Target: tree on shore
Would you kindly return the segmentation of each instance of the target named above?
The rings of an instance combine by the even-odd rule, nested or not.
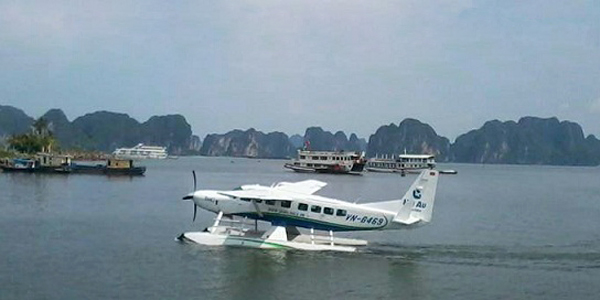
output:
[[[51,152],[53,148],[57,143],[49,127],[49,123],[43,118],[40,118],[33,124],[31,133],[10,136],[7,140],[9,147],[17,151],[24,153],[33,154],[39,152]]]

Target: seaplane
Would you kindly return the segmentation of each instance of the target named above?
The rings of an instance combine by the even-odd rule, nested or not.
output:
[[[243,185],[230,191],[208,190],[196,190],[196,177],[193,173],[195,191],[184,196],[182,200],[193,201],[193,221],[195,221],[198,207],[217,214],[213,225],[199,232],[184,232],[176,240],[211,246],[235,246],[266,249],[294,249],[320,251],[334,251],[355,252],[359,247],[367,245],[367,241],[357,239],[334,237],[332,232],[407,229],[423,226],[431,221],[439,174],[438,170],[424,170],[418,176],[401,199],[359,204],[321,196],[314,194],[328,184],[317,180],[307,180],[296,182],[281,182],[268,186],[253,184]],[[257,221],[265,221],[271,224],[267,230],[258,230]],[[254,228],[246,220],[254,220]],[[327,232],[328,234],[316,234],[315,231]],[[303,228],[304,234],[298,228]]]

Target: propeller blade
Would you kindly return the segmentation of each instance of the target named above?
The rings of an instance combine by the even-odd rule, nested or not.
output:
[[[193,177],[193,183],[194,191],[196,191],[196,188],[197,182],[195,170],[192,171]]]
[[[193,222],[195,221],[197,212],[197,207],[195,203],[194,202],[194,207],[193,218]]]

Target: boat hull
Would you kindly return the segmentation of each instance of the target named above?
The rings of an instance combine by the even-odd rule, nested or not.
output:
[[[134,167],[130,168],[114,169],[108,168],[104,165],[97,165],[93,166],[83,165],[75,165],[72,169],[72,173],[88,174],[111,175],[121,175],[136,176],[140,176],[144,174],[146,170],[146,167]]]
[[[296,172],[307,173],[317,173],[340,174],[348,174],[359,175],[364,169],[364,164],[360,163],[355,163],[350,170],[344,168],[336,167],[335,165],[324,167],[310,167],[295,165],[291,163],[287,163],[283,165],[285,168],[290,169]]]

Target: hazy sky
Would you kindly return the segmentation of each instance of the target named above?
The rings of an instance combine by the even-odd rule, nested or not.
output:
[[[253,127],[264,132],[279,130],[288,134],[303,133],[307,126],[321,126],[326,130],[352,132],[367,138],[380,126],[398,122],[407,117],[416,118],[433,126],[439,134],[452,139],[493,119],[514,120],[526,115],[564,119],[581,123],[586,134],[600,135],[600,1],[526,1],[428,1],[424,0],[364,1],[307,1],[46,1],[0,0],[0,104],[17,106],[36,118],[51,108],[62,108],[70,120],[89,112],[104,110],[126,113],[143,123],[152,115],[183,114],[199,136]]]

